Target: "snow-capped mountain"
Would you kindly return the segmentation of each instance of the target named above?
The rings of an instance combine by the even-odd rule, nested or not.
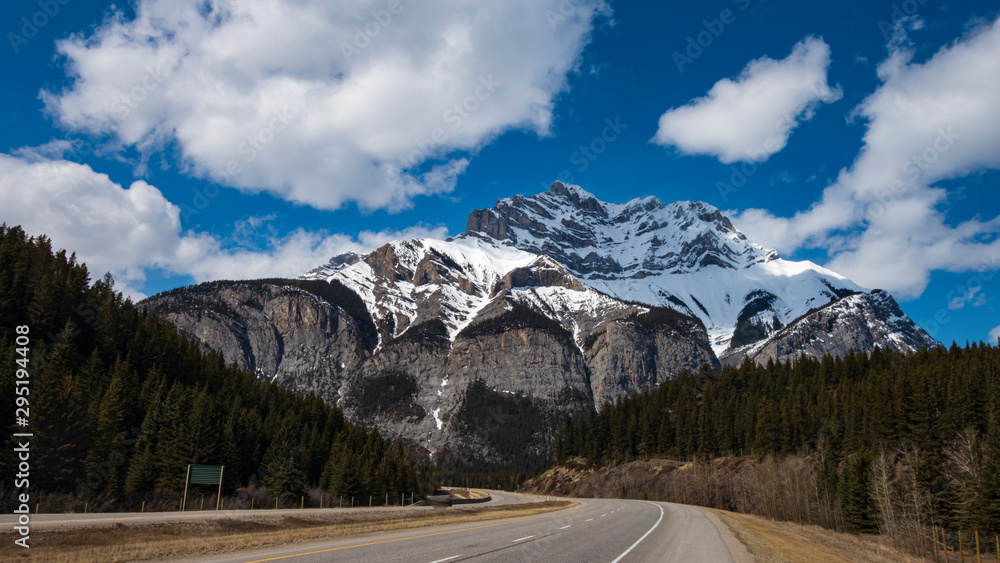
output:
[[[603,203],[581,188],[556,182],[545,194],[499,200],[493,208],[471,212],[466,232],[448,240],[423,239],[391,242],[369,253],[340,255],[296,280],[209,283],[164,293],[144,301],[146,308],[167,318],[183,333],[250,370],[300,392],[313,392],[341,406],[350,419],[414,441],[432,451],[453,450],[496,461],[550,456],[566,415],[579,416],[620,396],[655,387],[684,370],[719,369],[722,363],[763,362],[885,348],[906,351],[939,345],[907,317],[888,293],[868,290],[810,262],[791,262],[747,239],[718,209],[704,203],[680,202],[666,205],[651,197],[620,204]]]
[[[471,212],[465,234],[446,241],[420,240],[393,242],[364,257],[346,254],[307,274],[307,278],[340,281],[363,296],[381,326],[393,325],[397,335],[416,319],[442,318],[452,338],[484,309],[498,293],[498,283],[506,277],[515,278],[506,288],[543,285],[561,287],[535,303],[541,310],[559,303],[574,303],[554,315],[581,339],[576,311],[586,308],[599,312],[619,303],[635,303],[670,308],[701,321],[708,333],[712,349],[719,359],[740,359],[759,350],[770,337],[810,312],[866,290],[840,275],[807,261],[795,262],[781,259],[777,252],[749,241],[717,208],[702,202],[678,202],[665,205],[653,196],[620,204],[604,203],[582,188],[555,182],[549,191],[530,197],[516,196],[498,201],[494,208]],[[929,336],[906,319],[897,336],[889,330],[880,345],[905,350],[937,345]],[[547,280],[531,279],[525,271]]]

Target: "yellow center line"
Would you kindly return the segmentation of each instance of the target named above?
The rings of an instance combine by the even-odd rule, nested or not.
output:
[[[541,516],[517,519],[498,523],[449,531],[439,532],[409,537],[378,541],[354,545],[320,550],[303,553],[250,561],[246,563],[262,563],[266,562],[305,556],[336,551],[363,547],[432,537],[476,530],[506,525],[550,517],[554,515],[552,512]],[[589,506],[571,509],[564,514],[567,514],[579,511],[584,511],[594,507],[596,503]]]

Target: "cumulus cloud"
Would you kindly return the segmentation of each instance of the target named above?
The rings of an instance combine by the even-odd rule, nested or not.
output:
[[[761,209],[748,209],[734,219],[747,236],[787,253],[805,247],[824,248],[832,258],[826,265],[866,286],[889,289],[902,297],[917,297],[925,290],[931,271],[944,270],[953,272],[994,270],[1000,265],[1000,218],[972,218],[961,222],[947,217],[948,192],[935,184],[981,171],[1000,168],[1000,26],[1000,20],[980,25],[921,63],[913,62],[913,49],[902,26],[914,27],[915,20],[904,21],[888,46],[888,56],[877,68],[882,84],[855,109],[854,115],[867,123],[862,149],[851,166],[842,170],[813,207],[783,218]]]
[[[989,343],[993,345],[998,345],[998,341],[1000,341],[1000,326],[998,326],[991,330],[989,334]]]
[[[792,132],[799,124],[812,118],[815,108],[822,103],[832,103],[842,97],[841,89],[828,86],[826,73],[830,63],[830,48],[821,38],[809,37],[794,46],[791,55],[779,61],[764,57],[751,61],[736,79],[725,78],[716,83],[704,97],[695,99],[683,106],[671,109],[660,117],[658,131],[652,140],[657,144],[676,147],[681,153],[713,155],[723,163],[744,162],[762,162],[785,147]]]
[[[250,192],[268,191],[286,200],[333,210],[351,199],[366,208],[403,209],[414,196],[451,191],[475,151],[505,131],[519,129],[548,134],[555,96],[567,88],[567,75],[575,70],[597,19],[611,15],[605,0],[511,0],[502,2],[447,0],[426,3],[409,0],[303,0],[295,3],[266,0],[137,0],[135,19],[115,13],[89,36],[76,36],[57,44],[73,83],[63,92],[42,92],[47,110],[68,129],[113,137],[122,147],[135,147],[144,153],[175,148],[188,173]]]
[[[297,276],[346,251],[365,252],[391,240],[428,237],[443,238],[447,236],[447,228],[420,225],[399,231],[361,232],[356,236],[299,230],[280,237],[264,229],[268,217],[247,219],[237,230],[242,235],[255,230],[267,233],[252,244],[241,244],[240,235],[228,241],[206,233],[182,231],[179,208],[166,200],[158,189],[141,180],[125,188],[87,166],[63,160],[49,160],[37,157],[26,158],[0,154],[0,208],[7,225],[20,225],[31,235],[45,234],[52,239],[54,247],[75,251],[80,262],[86,262],[93,278],[111,272],[127,295],[140,299],[146,270],[155,267],[174,274],[193,276],[198,282],[217,279],[248,279],[280,276]]]

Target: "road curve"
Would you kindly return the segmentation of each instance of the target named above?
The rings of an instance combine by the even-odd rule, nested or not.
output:
[[[631,500],[573,499],[580,503],[577,507],[543,515],[387,532],[357,537],[295,544],[242,552],[183,558],[210,563],[262,563],[266,562],[313,563],[330,561],[434,563],[526,561],[579,562],[601,561],[616,563],[645,561],[742,562],[747,560],[745,553],[724,526],[703,509],[682,505]]]

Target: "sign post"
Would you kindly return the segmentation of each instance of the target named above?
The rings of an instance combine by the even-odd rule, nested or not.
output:
[[[182,502],[182,512],[186,503],[188,484],[197,484],[218,485],[217,504],[216,510],[219,510],[221,505],[221,493],[224,471],[224,466],[218,465],[188,465],[187,474],[185,485],[184,499]]]
[[[181,508],[181,512],[184,512],[186,507],[186,499],[188,488],[188,484],[190,477],[190,473],[191,465],[187,465],[187,471],[185,481],[185,485],[184,492],[182,500]]]
[[[217,498],[217,510],[221,509],[220,508],[221,500],[221,496],[222,480],[224,472],[224,465],[220,467],[219,482]]]

